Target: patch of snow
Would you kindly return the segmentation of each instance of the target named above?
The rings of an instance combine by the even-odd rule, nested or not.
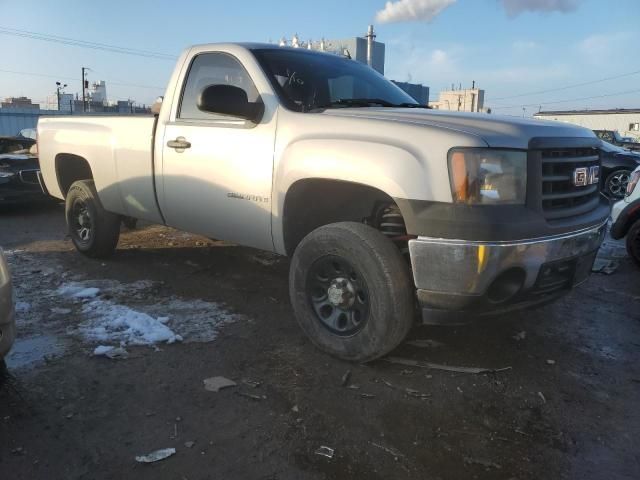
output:
[[[124,284],[111,279],[65,283],[53,293],[63,297],[84,300],[79,310],[83,320],[73,331],[86,341],[103,344],[138,345],[153,345],[163,342],[167,343],[182,342],[184,338],[188,342],[209,342],[215,340],[221,326],[235,321],[239,316],[230,313],[219,304],[196,299],[192,300],[174,296],[164,297],[159,295],[160,283],[145,280]],[[98,298],[98,293],[105,294]]]
[[[94,298],[100,293],[100,289],[95,287],[84,287],[74,283],[69,283],[71,284],[66,284],[60,287],[57,292],[60,295],[73,298]]]
[[[129,354],[123,347],[119,347],[109,346],[100,345],[94,349],[93,354],[95,356],[105,356],[111,359],[124,359],[128,358]]]
[[[93,354],[97,356],[104,355],[114,350],[117,347],[100,345],[94,349]]]
[[[172,343],[183,339],[165,325],[150,315],[113,302],[97,299],[84,304],[81,312],[86,316],[87,320],[78,326],[77,331],[86,339],[90,341],[119,343],[123,345],[150,345],[161,342]]]

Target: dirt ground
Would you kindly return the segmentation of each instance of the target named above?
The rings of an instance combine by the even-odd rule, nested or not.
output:
[[[553,305],[459,328],[418,327],[392,356],[446,365],[508,370],[478,375],[395,364],[384,359],[368,365],[351,365],[317,352],[299,330],[288,303],[287,260],[155,226],[123,232],[117,255],[108,261],[92,261],[77,254],[65,234],[62,207],[6,209],[0,213],[0,245],[8,252],[17,294],[19,335],[0,389],[0,479],[157,479],[640,479],[640,274],[625,257],[613,275],[594,274],[587,283]],[[92,325],[90,315],[116,310],[159,319],[183,339],[154,346],[126,346],[128,358],[114,359],[93,355],[100,326]],[[176,448],[176,455],[153,464],[138,464],[134,457],[164,448]],[[216,392],[204,390],[203,379],[217,376],[229,378],[238,385]],[[323,446],[333,449],[332,458],[315,453]],[[74,293],[94,286],[92,297]]]

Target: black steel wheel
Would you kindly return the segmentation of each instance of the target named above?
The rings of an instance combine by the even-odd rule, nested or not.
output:
[[[65,213],[69,235],[77,250],[87,256],[98,258],[110,256],[114,252],[118,242],[120,230],[120,216],[107,211],[103,207],[94,186],[94,182],[89,180],[81,180],[73,183],[67,193],[65,204]]]
[[[320,227],[306,236],[298,246],[292,258],[289,279],[291,301],[299,324],[314,344],[327,353],[348,361],[367,362],[387,354],[402,342],[415,322],[415,289],[407,263],[392,241],[376,229],[360,223],[342,222]]]
[[[630,182],[631,171],[622,169],[623,170],[616,170],[609,175],[605,181],[605,192],[611,197],[618,200],[624,198],[629,180]]]
[[[76,238],[78,242],[84,246],[89,245],[93,237],[93,225],[91,215],[84,199],[77,197],[73,200],[72,206],[71,223],[69,227],[74,233],[74,238]]]
[[[361,274],[347,259],[334,255],[328,255],[317,260],[311,267],[308,274],[306,289],[313,309],[319,321],[331,332],[340,336],[350,336],[355,334],[365,326],[369,315],[369,290],[365,280]]]

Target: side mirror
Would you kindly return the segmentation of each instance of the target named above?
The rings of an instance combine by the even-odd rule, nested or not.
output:
[[[151,107],[151,113],[154,115],[159,115],[163,101],[163,96],[158,96],[154,102]]]
[[[241,88],[230,85],[218,84],[220,85],[211,85],[203,89],[197,100],[197,107],[202,111],[237,117],[251,121],[255,123],[259,122],[264,112],[264,106],[262,102],[249,102],[246,92]]]

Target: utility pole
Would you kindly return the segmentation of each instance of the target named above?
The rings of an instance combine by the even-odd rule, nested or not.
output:
[[[67,84],[62,85],[61,82],[56,81],[57,103],[57,110],[60,111],[61,109],[61,104],[60,106],[61,99],[60,94],[61,96],[61,89],[63,89],[67,87]]]
[[[82,96],[83,112],[86,112],[86,90],[88,86],[87,84],[86,77],[86,71],[91,69],[86,67],[82,67]]]

